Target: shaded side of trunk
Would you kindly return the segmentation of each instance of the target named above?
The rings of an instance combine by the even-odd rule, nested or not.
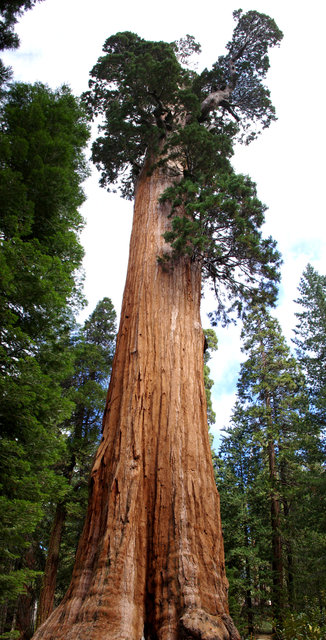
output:
[[[53,611],[54,598],[59,560],[60,547],[63,529],[66,517],[66,509],[64,503],[58,503],[56,510],[50,537],[47,558],[43,577],[37,614],[37,627],[45,621]]]
[[[185,258],[165,269],[157,263],[157,256],[166,248],[162,236],[169,223],[169,207],[158,203],[158,198],[169,184],[165,175],[157,169],[149,176],[144,169],[137,185],[128,270],[116,350],[104,418],[103,436],[92,471],[88,512],[76,559],[71,585],[62,603],[35,635],[35,640],[141,640],[144,633],[145,640],[178,640],[184,638],[237,640],[239,636],[228,615],[227,592],[218,494],[215,485],[207,427],[206,402],[203,378],[203,334],[200,321],[201,276],[199,265]]]

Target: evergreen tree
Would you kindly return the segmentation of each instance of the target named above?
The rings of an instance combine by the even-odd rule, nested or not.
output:
[[[61,605],[37,631],[36,639],[90,637],[94,640],[120,638],[170,639],[220,637],[236,640],[240,637],[229,615],[218,497],[211,463],[203,373],[203,335],[200,320],[201,275],[211,278],[218,298],[217,316],[226,319],[229,308],[242,312],[243,306],[255,299],[274,301],[278,276],[279,257],[272,239],[263,239],[261,233],[265,207],[258,201],[254,184],[247,177],[237,176],[231,168],[232,142],[239,133],[248,139],[276,117],[263,81],[269,65],[268,48],[279,43],[282,36],[274,21],[262,13],[238,11],[234,14],[237,24],[227,52],[210,71],[199,74],[185,69],[180,62],[197,45],[190,39],[180,45],[147,41],[128,31],[109,37],[104,46],[104,54],[93,69],[90,90],[84,97],[90,112],[104,116],[100,135],[93,147],[93,159],[102,172],[102,185],[111,188],[117,183],[125,197],[136,197],[129,263],[116,350],[106,407],[103,436],[92,470],[90,498],[85,526],[78,548],[71,584]]]
[[[81,184],[87,174],[83,153],[88,136],[84,113],[66,86],[54,93],[39,83],[34,86],[19,84],[13,86],[2,106],[2,124],[0,134],[0,148],[2,164],[0,188],[1,222],[1,305],[0,310],[1,328],[1,366],[13,366],[21,352],[36,353],[44,340],[60,334],[61,328],[69,325],[69,315],[74,305],[79,303],[80,279],[78,275],[83,253],[78,237],[83,221],[78,209],[84,200]]]
[[[251,423],[247,420],[246,412],[238,401],[233,412],[230,426],[222,440],[219,452],[214,461],[216,480],[221,496],[221,516],[223,524],[227,572],[230,583],[230,610],[239,629],[245,637],[252,635],[269,613],[268,602],[270,598],[269,588],[271,583],[270,558],[270,521],[268,508],[266,508],[266,475],[261,456],[261,447],[254,437]]]
[[[30,549],[34,531],[43,514],[43,506],[55,493],[58,497],[65,488],[53,468],[62,455],[61,444],[57,439],[58,425],[70,415],[73,403],[62,394],[62,382],[69,374],[72,364],[67,348],[73,308],[80,299],[79,269],[83,253],[77,236],[83,222],[78,209],[84,199],[80,184],[87,174],[82,153],[89,135],[84,112],[66,87],[54,92],[39,84],[33,86],[18,84],[11,88],[1,106],[0,153],[1,157],[0,198],[1,211],[0,234],[1,251],[0,256],[0,340],[1,500],[1,549],[0,592],[5,620],[11,614],[10,608],[35,574]]]
[[[105,297],[98,304],[75,337],[72,349],[74,368],[72,375],[64,381],[63,386],[69,398],[75,404],[72,414],[61,427],[66,443],[66,457],[60,464],[61,472],[67,482],[67,490],[64,496],[56,505],[49,543],[46,539],[41,541],[41,548],[47,548],[47,557],[38,611],[38,624],[44,622],[52,611],[57,581],[57,574],[59,568],[59,593],[65,590],[69,584],[77,543],[81,532],[87,506],[88,480],[92,461],[100,439],[103,409],[114,354],[116,331],[116,316],[111,300]],[[64,549],[60,551],[62,541]]]
[[[258,540],[259,556],[264,567],[269,557],[271,572],[259,577],[259,582],[264,585],[265,590],[271,589],[273,615],[276,626],[281,628],[285,605],[294,606],[295,580],[300,579],[300,543],[297,535],[303,522],[299,518],[302,487],[302,470],[307,463],[310,451],[316,440],[313,429],[307,419],[307,400],[305,395],[304,378],[282,335],[279,323],[260,307],[248,315],[244,323],[242,334],[244,345],[243,349],[248,357],[241,367],[238,385],[238,405],[233,417],[234,428],[229,431],[221,453],[228,468],[236,467],[235,480],[241,487],[240,491],[233,486],[237,496],[246,501],[246,509],[252,512],[243,521],[243,526],[252,527],[250,539]],[[251,578],[248,585],[248,578],[242,583],[252,594],[256,588]],[[243,467],[250,480],[248,488],[243,481]],[[231,538],[231,555],[236,554],[235,545]],[[265,519],[269,507],[270,515],[269,522]],[[233,460],[237,446],[241,449]],[[257,527],[257,518],[261,523],[263,527]],[[241,459],[241,478],[240,471],[239,455]],[[237,571],[241,569],[238,562]],[[257,491],[256,503],[254,496]]]
[[[301,542],[306,562],[300,556],[300,581],[297,588],[298,609],[307,609],[306,594],[317,600],[319,611],[325,611],[325,602],[323,597],[326,581],[325,563],[326,559],[326,523],[324,515],[326,511],[325,501],[326,489],[325,464],[326,381],[326,277],[318,273],[309,263],[302,276],[299,286],[299,297],[296,302],[301,306],[296,315],[298,322],[294,331],[297,357],[305,374],[309,401],[309,420],[313,423],[316,435],[315,447],[310,447],[306,466],[302,470],[302,497],[299,515],[302,524],[301,535]]]
[[[31,9],[35,5],[37,1],[43,1],[41,0],[0,0],[0,50],[17,48],[19,45],[18,35],[14,34],[13,29],[18,19],[24,11]]]
[[[309,263],[302,276],[298,289],[300,295],[296,302],[300,305],[301,310],[296,313],[298,321],[295,331],[296,336],[294,340],[297,356],[305,373],[310,395],[311,408],[319,422],[321,430],[325,428],[326,420],[326,276],[320,275]]]

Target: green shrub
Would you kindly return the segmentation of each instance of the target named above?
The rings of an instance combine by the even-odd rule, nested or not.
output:
[[[289,613],[285,616],[283,627],[280,634],[280,638],[283,640],[325,640],[326,636],[326,626],[318,621],[319,612],[316,607],[315,611],[315,615],[312,616],[306,613]]]

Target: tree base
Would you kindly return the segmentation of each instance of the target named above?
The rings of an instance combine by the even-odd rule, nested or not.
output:
[[[239,634],[229,615],[224,614],[220,616],[213,616],[200,609],[191,610],[184,614],[180,621],[180,629],[181,633],[180,638],[183,640],[240,640]]]

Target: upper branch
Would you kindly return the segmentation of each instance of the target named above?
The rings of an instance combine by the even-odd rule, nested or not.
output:
[[[231,107],[229,100],[236,86],[237,82],[237,75],[235,65],[235,60],[238,58],[231,58],[229,65],[230,79],[227,85],[224,89],[219,89],[210,93],[203,101],[201,104],[201,114],[199,119],[201,122],[205,120],[210,112],[217,109],[218,107],[222,106],[228,110],[237,120],[239,120],[238,116],[234,112]]]

